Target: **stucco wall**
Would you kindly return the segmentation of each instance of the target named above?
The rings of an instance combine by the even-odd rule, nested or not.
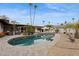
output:
[[[66,31],[62,28],[60,28],[59,31],[60,33],[64,33]]]
[[[0,25],[0,32],[3,32],[3,28],[1,22]]]

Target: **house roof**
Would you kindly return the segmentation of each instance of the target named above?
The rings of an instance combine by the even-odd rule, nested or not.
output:
[[[9,22],[8,17],[4,16],[0,16],[0,22],[4,24],[9,24]]]
[[[1,19],[0,18],[0,22],[2,22],[4,24],[9,24],[9,20]]]

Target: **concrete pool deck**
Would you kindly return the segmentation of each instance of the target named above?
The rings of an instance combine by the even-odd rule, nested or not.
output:
[[[46,56],[48,52],[48,49],[50,45],[50,42],[46,43],[48,42],[44,43],[42,43],[29,46],[19,46],[21,45],[17,46],[10,46],[12,45],[8,44],[8,40],[12,39],[10,38],[21,37],[23,35],[16,35],[14,36],[6,36],[2,38],[0,38],[0,56]]]
[[[8,40],[15,37],[20,37],[23,35],[10,36],[6,36],[2,38],[0,38],[0,56],[61,56],[59,55],[63,56],[61,55],[66,56],[70,55],[68,56],[78,55],[79,57],[79,40],[77,39],[76,38],[76,42],[73,43],[69,41],[68,37],[66,36],[68,35],[62,34],[58,34],[60,35],[60,40],[58,42],[57,41],[55,45],[51,44],[48,44],[51,42],[47,43],[42,44],[44,43],[38,44],[37,44],[29,46],[12,46],[6,42],[8,41]],[[59,38],[58,36],[57,38]]]
[[[59,35],[61,36],[61,40],[60,40],[56,43],[57,44],[53,46],[49,49],[48,54],[50,56],[79,56],[79,39],[75,39],[75,42],[71,43],[73,42],[69,42],[71,41],[69,40],[67,35],[63,34]]]

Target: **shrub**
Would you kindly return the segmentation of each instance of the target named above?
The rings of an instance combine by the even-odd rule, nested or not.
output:
[[[30,25],[27,26],[27,31],[25,31],[29,34],[28,35],[34,34],[32,33],[35,33],[35,27]]]
[[[55,32],[58,33],[59,31],[59,29],[56,29]]]

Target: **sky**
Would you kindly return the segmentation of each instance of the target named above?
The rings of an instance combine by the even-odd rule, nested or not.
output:
[[[77,3],[33,3],[33,7],[35,5],[37,5],[36,14],[35,20],[34,21],[34,25],[44,25],[48,24],[49,21],[51,23],[49,24],[55,25],[63,23],[66,21],[70,23],[72,22],[72,18],[75,18],[75,21],[78,21],[79,19],[79,4]],[[4,15],[10,18],[9,19],[10,21],[14,21],[13,20],[21,24],[25,24],[30,23],[30,16],[29,18],[30,12],[29,11],[30,7],[28,3],[0,3],[0,16]],[[34,9],[32,6],[32,19],[34,14]],[[42,22],[45,21],[45,23]]]

